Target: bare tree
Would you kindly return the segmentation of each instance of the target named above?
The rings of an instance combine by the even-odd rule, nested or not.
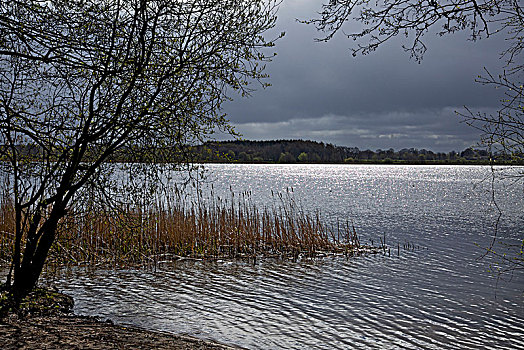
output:
[[[318,41],[328,41],[338,32],[343,32],[346,23],[350,21],[360,24],[360,30],[343,34],[357,43],[351,50],[354,55],[371,53],[384,43],[398,36],[405,36],[408,43],[402,47],[416,60],[420,62],[427,48],[423,40],[426,34],[435,33],[441,37],[458,32],[466,32],[473,41],[494,36],[501,37],[508,46],[499,54],[504,63],[499,75],[486,71],[476,79],[480,84],[492,86],[504,92],[505,96],[500,102],[500,108],[494,115],[469,110],[461,115],[469,125],[482,131],[481,143],[490,149],[495,165],[497,155],[506,161],[514,157],[520,159],[524,158],[524,75],[523,53],[524,45],[524,7],[520,0],[385,0],[372,1],[364,0],[331,0],[323,5],[318,17],[306,22],[314,25],[325,35]],[[524,269],[524,238],[518,245],[510,248],[515,250],[516,254],[505,254],[494,248],[495,238],[488,248],[488,252],[500,257],[505,265],[504,270]],[[523,179],[524,173],[521,169],[511,169],[511,176],[494,172],[496,178],[510,176]]]
[[[175,167],[187,160],[185,150],[187,146],[204,140],[218,129],[233,133],[220,109],[231,90],[249,95],[253,81],[264,84],[264,65],[272,56],[266,49],[272,47],[275,39],[265,40],[263,34],[274,26],[276,5],[274,1],[250,0],[13,0],[0,2],[0,170],[14,203],[16,224],[12,266],[6,284],[16,300],[26,295],[37,283],[62,220],[91,193],[97,193],[98,198],[114,199],[104,180],[110,179],[114,167],[107,163],[121,156],[131,157],[130,161],[152,164],[170,163]],[[137,166],[134,171],[142,168],[144,178],[155,173],[151,168]]]

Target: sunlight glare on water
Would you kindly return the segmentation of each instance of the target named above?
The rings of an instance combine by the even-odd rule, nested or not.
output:
[[[306,211],[320,210],[327,221],[352,220],[363,242],[377,241],[385,235],[392,254],[351,258],[335,257],[305,261],[257,260],[256,264],[238,261],[182,261],[161,265],[156,271],[83,269],[75,267],[56,276],[48,276],[48,280],[76,299],[75,312],[109,318],[116,322],[176,333],[184,333],[252,349],[328,349],[373,348],[447,349],[466,348],[524,349],[522,322],[524,318],[524,280],[521,273],[499,279],[488,272],[490,257],[481,259],[483,250],[491,241],[496,214],[491,197],[490,167],[468,166],[285,165],[208,165],[210,173],[206,184],[202,184],[204,193],[209,193],[226,198],[233,192],[251,191],[251,199],[257,206],[272,205],[271,193],[292,191],[294,197]],[[498,236],[512,242],[522,236],[524,199],[522,185],[496,184],[496,200],[504,215],[497,231]],[[403,249],[407,242],[415,246],[414,250]]]

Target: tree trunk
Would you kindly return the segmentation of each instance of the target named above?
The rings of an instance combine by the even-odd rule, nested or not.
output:
[[[43,223],[39,231],[41,235],[39,239],[37,233],[33,234],[33,240],[28,240],[23,256],[23,260],[17,272],[14,276],[13,284],[10,289],[12,295],[16,303],[19,303],[31,290],[35,288],[42,272],[50,249],[55,239],[58,222],[64,215],[64,211],[59,207],[55,206],[50,215]]]

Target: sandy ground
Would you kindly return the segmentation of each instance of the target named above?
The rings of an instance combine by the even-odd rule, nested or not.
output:
[[[31,294],[22,304],[17,312],[10,312],[0,319],[0,349],[4,350],[19,349],[124,349],[162,349],[211,350],[240,349],[190,337],[158,332],[154,332],[132,327],[127,327],[116,325],[109,321],[102,321],[94,317],[77,316],[72,313],[73,299],[65,295],[47,290],[40,290]]]
[[[20,318],[15,316],[6,317],[0,321],[0,347],[5,350],[9,349],[177,349],[198,350],[239,349],[193,338],[164,333],[147,331],[142,329],[115,325],[110,322],[103,322],[95,318],[83,317],[71,315],[51,315],[47,316],[33,316]]]

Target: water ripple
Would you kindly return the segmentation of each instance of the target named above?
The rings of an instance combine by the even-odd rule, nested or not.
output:
[[[110,318],[117,322],[177,333],[185,333],[254,349],[346,349],[350,348],[433,349],[478,348],[503,349],[524,349],[524,301],[522,276],[516,276],[510,281],[499,281],[487,272],[490,259],[478,259],[482,246],[491,240],[489,234],[492,224],[489,208],[489,195],[483,198],[482,183],[476,187],[482,194],[472,193],[472,181],[480,181],[490,169],[479,167],[455,167],[305,166],[229,166],[215,165],[215,191],[220,191],[220,183],[226,194],[230,186],[238,192],[248,189],[255,193],[265,191],[256,198],[261,203],[268,203],[270,189],[284,189],[294,185],[294,192],[306,209],[318,207],[320,198],[329,218],[354,218],[363,242],[376,241],[386,233],[392,256],[372,256],[349,259],[335,258],[300,262],[261,260],[256,265],[242,262],[180,262],[163,265],[160,271],[153,272],[126,270],[90,270],[74,269],[52,278],[59,287],[75,297],[75,312]],[[522,212],[513,208],[524,208],[523,198],[507,191],[509,198],[500,204],[511,214],[501,227],[501,233],[510,238],[521,237],[524,220]],[[404,247],[407,242],[416,249]]]

